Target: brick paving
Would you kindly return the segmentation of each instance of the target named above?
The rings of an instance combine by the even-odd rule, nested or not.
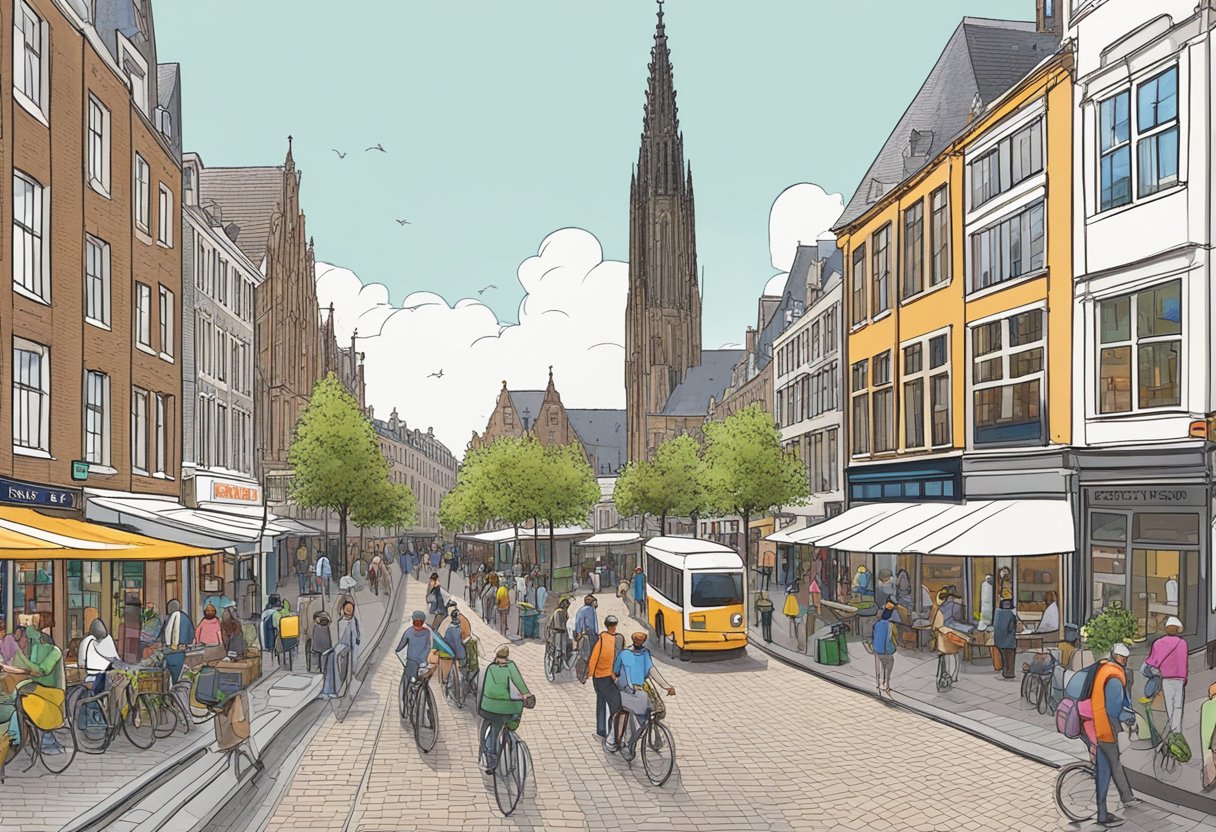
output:
[[[432,754],[420,755],[396,710],[399,661],[387,652],[344,723],[328,717],[311,743],[267,826],[269,830],[324,829],[375,832],[404,829],[488,832],[495,830],[631,830],[657,820],[674,832],[713,832],[731,830],[1034,830],[1086,828],[1062,824],[1051,800],[1054,770],[937,723],[811,677],[754,652],[728,663],[673,664],[662,658],[664,675],[679,691],[669,703],[668,722],[677,740],[677,771],[662,789],[649,786],[639,760],[630,767],[617,756],[606,756],[593,736],[593,692],[569,677],[550,685],[543,677],[541,642],[513,643],[512,654],[539,700],[535,711],[526,712],[520,734],[528,743],[537,767],[523,802],[510,819],[498,814],[489,780],[476,769],[476,713],[456,710],[439,696],[440,737]],[[1216,828],[1151,808],[1133,811],[1126,829],[1183,830]],[[502,639],[475,615],[472,623],[488,655]],[[410,580],[404,608],[421,605],[423,586]],[[619,600],[603,594],[599,614],[625,612]]]

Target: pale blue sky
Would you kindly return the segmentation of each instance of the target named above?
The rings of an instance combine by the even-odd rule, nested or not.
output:
[[[639,139],[655,4],[649,0],[157,0],[155,13],[160,60],[183,63],[184,142],[211,166],[280,163],[289,132],[296,137],[295,160],[304,173],[302,199],[320,259],[350,268],[364,280],[388,285],[395,303],[414,290],[432,290],[453,302],[490,283],[500,286],[480,297],[505,321],[515,319],[522,290],[512,276],[550,231],[567,226],[587,228],[601,240],[608,258],[627,260],[628,185]],[[755,313],[755,300],[772,274],[767,236],[769,206],[784,187],[806,180],[848,197],[963,15],[1033,19],[1034,0],[668,0],[667,16],[686,151],[694,170],[699,261],[706,268],[705,345],[739,340]],[[363,150],[380,142],[388,155]]]

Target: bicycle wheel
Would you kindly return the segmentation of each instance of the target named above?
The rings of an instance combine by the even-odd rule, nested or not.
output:
[[[652,718],[648,723],[644,736],[640,739],[642,760],[648,778],[653,786],[662,786],[670,777],[674,768],[675,756],[674,740],[670,731],[663,722]]]
[[[463,708],[464,704],[464,699],[463,686],[461,676],[461,672],[454,662],[444,682],[444,690],[445,696],[454,707],[459,708]]]
[[[434,747],[437,741],[438,731],[438,719],[436,703],[429,684],[425,684],[415,699],[414,735],[416,744],[422,753],[429,753]]]
[[[36,731],[39,751],[38,757],[46,770],[53,774],[61,774],[70,766],[77,753],[77,743],[74,730],[70,720],[65,720],[64,724],[58,728],[47,731]]]
[[[399,708],[401,719],[404,721],[410,718],[408,681],[403,671],[399,686]]]
[[[127,688],[128,698],[122,725],[123,731],[129,742],[138,749],[145,750],[153,745],[156,739],[156,728],[157,722],[156,709],[149,694],[142,694],[132,697]]]
[[[1036,708],[1039,714],[1046,714],[1049,709],[1049,705],[1050,683],[1049,679],[1038,679]]]
[[[179,723],[179,716],[170,703],[171,695],[155,695],[154,701],[156,721],[155,726],[155,734],[158,739],[169,737],[175,732]]]
[[[544,659],[544,671],[546,679],[551,683],[555,681],[554,661],[553,659],[555,651],[551,642],[547,642],[545,646]]]
[[[500,742],[499,757],[494,776],[494,786],[496,801],[503,816],[509,816],[518,805],[522,792],[519,768],[520,760],[516,739],[513,733],[504,728]]]
[[[1032,676],[1028,673],[1023,673],[1020,689],[1020,698],[1033,705],[1034,701],[1031,686]]]
[[[631,725],[632,721],[627,711],[621,711],[617,720],[617,728],[621,738],[621,743],[618,750],[620,754],[626,761],[631,763],[637,754],[637,744],[641,737],[631,737]]]
[[[110,694],[106,692],[97,696],[84,696],[77,699],[71,712],[71,720],[76,732],[76,739],[80,751],[90,754],[99,754],[105,751],[113,735],[108,715]]]
[[[1083,822],[1093,817],[1097,812],[1093,765],[1087,762],[1077,762],[1062,767],[1056,777],[1054,795],[1057,808],[1065,817],[1074,822]]]

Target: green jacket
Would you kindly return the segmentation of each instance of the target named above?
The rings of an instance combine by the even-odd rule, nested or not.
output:
[[[522,711],[523,705],[522,701],[510,699],[512,683],[519,694],[527,694],[529,691],[517,667],[514,662],[508,662],[505,666],[494,663],[489,664],[486,670],[482,686],[481,709],[489,713],[519,715]]]
[[[31,633],[28,657],[19,652],[14,658],[16,666],[31,672],[33,682],[46,687],[65,689],[65,682],[63,666],[62,653],[55,644],[39,634],[38,641]]]

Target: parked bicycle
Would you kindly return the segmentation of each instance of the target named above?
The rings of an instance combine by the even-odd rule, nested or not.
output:
[[[532,766],[532,758],[526,742],[516,732],[519,722],[512,722],[503,726],[497,743],[498,759],[492,776],[496,802],[504,816],[510,816],[517,807],[524,793]],[[483,720],[479,735],[479,769],[486,770],[486,747],[493,725],[487,720]]]
[[[1094,817],[1097,811],[1097,804],[1095,782],[1095,770],[1092,760],[1084,762],[1076,762],[1063,766],[1058,773],[1055,782],[1054,796],[1058,810],[1072,822],[1081,823]]]
[[[1031,671],[1024,667],[1021,688],[1021,697],[1041,714],[1046,714],[1050,710],[1052,678],[1051,672],[1044,673]]]
[[[572,667],[575,660],[576,654],[568,643],[559,646],[553,633],[546,640],[544,659],[545,677],[551,682],[555,682],[558,675]]]
[[[399,688],[399,701],[401,718],[410,722],[415,742],[422,753],[429,753],[436,745],[438,733],[438,720],[436,703],[429,683],[437,665],[428,663],[419,672],[416,678],[410,680],[403,671]]]
[[[75,731],[79,750],[89,754],[100,754],[105,752],[120,730],[132,745],[141,750],[151,749],[157,737],[158,716],[155,693],[140,689],[142,671],[139,667],[110,669],[106,690],[95,694],[80,687],[74,689],[68,703],[68,718]]]
[[[27,708],[27,693],[15,691],[11,705],[17,718],[19,736],[16,743],[10,743],[4,759],[0,761],[0,785],[4,782],[8,765],[25,763],[20,771],[27,772],[40,763],[51,774],[60,774],[67,770],[75,758],[78,749],[78,745],[65,702],[58,710],[52,705],[45,707]]]

